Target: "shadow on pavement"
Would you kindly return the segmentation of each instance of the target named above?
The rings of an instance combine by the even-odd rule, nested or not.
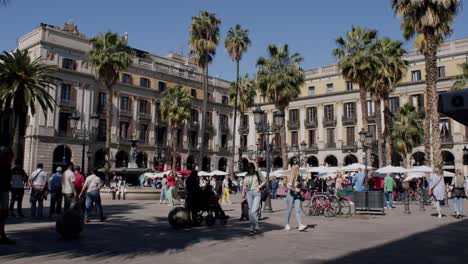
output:
[[[463,220],[456,223],[445,225],[439,228],[417,234],[395,241],[375,247],[363,250],[346,255],[337,259],[327,261],[314,259],[306,260],[300,263],[309,264],[314,264],[319,263],[323,264],[372,263],[386,264],[421,263],[441,263],[448,264],[452,263],[457,264],[464,263],[468,263],[468,252],[466,249],[466,242],[468,238],[468,220]]]
[[[167,221],[167,217],[154,217],[149,220],[128,219],[124,215],[129,211],[143,208],[137,204],[129,204],[125,205],[111,205],[103,207],[107,216],[113,215],[105,222],[94,222],[86,225],[80,239],[76,240],[61,240],[55,231],[55,222],[51,222],[47,227],[8,232],[9,236],[17,241],[17,245],[0,247],[0,260],[8,260],[47,255],[57,258],[70,257],[89,257],[99,259],[118,256],[129,258],[144,255],[154,255],[166,252],[176,252],[201,241],[225,241],[240,238],[248,237],[249,226],[248,222],[240,222],[234,218],[229,219],[227,225],[223,226],[217,223],[211,227],[204,226],[191,229],[175,230],[170,227]],[[267,223],[262,223],[263,232],[281,229],[283,227]],[[139,218],[137,213],[135,218]]]

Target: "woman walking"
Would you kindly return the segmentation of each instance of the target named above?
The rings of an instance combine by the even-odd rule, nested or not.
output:
[[[304,231],[308,227],[302,224],[301,215],[301,191],[299,187],[299,167],[296,160],[294,160],[294,164],[291,170],[291,174],[288,178],[287,186],[286,201],[287,206],[286,221],[286,225],[284,229],[288,231],[292,228],[289,225],[291,213],[292,213],[293,207],[295,207],[296,215],[296,219],[298,226],[298,231]]]
[[[176,183],[174,175],[171,172],[167,178],[167,184],[168,188],[167,193],[167,197],[169,201],[169,205],[172,206],[174,206],[174,195],[175,185]]]
[[[248,172],[244,179],[243,186],[243,193],[242,198],[247,200],[249,208],[249,220],[251,227],[250,235],[253,235],[260,231],[258,221],[261,199],[261,190],[264,186],[266,184],[266,180],[263,176],[256,172],[256,169],[254,163],[249,163],[248,168]]]
[[[229,177],[229,175],[226,175],[225,178],[222,183],[223,192],[222,195],[222,204],[231,204],[230,195]]]
[[[161,187],[160,200],[160,204],[166,204],[167,200],[167,189],[168,191],[167,182],[167,176],[165,175],[163,175],[163,179],[161,181]]]
[[[433,173],[430,177],[430,196],[433,196],[438,214],[438,218],[442,218],[441,208],[440,205],[440,201],[443,201],[445,197],[445,188],[444,181],[443,177],[438,175],[437,173]]]
[[[463,212],[463,199],[466,198],[464,184],[465,186],[465,180],[463,176],[462,175],[460,170],[456,170],[456,175],[457,176],[453,177],[451,185],[453,189],[452,190],[453,204],[457,219],[461,219]]]

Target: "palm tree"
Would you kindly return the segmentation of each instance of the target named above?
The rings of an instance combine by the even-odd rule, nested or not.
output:
[[[20,124],[25,124],[28,111],[34,116],[36,112],[36,104],[37,102],[45,115],[47,110],[53,110],[55,105],[55,101],[49,93],[54,81],[51,75],[57,68],[41,64],[41,57],[33,61],[26,50],[22,50],[18,49],[12,53],[4,52],[0,57],[0,111],[12,109],[15,117],[14,136],[13,142],[16,143],[16,159],[21,159],[22,155],[20,136],[24,134],[24,128]]]
[[[425,152],[426,164],[430,163],[430,148],[432,145],[433,154],[433,165],[441,174],[442,168],[442,157],[440,147],[440,137],[438,105],[437,86],[437,42],[451,32],[450,28],[456,14],[460,8],[461,4],[461,0],[434,0],[430,1],[410,0],[392,0],[392,7],[396,15],[402,17],[402,26],[405,39],[409,39],[416,34],[422,35],[424,39],[423,51],[425,59],[426,81],[426,97],[425,110],[427,114],[425,116],[425,136]],[[429,139],[432,135],[432,144]]]
[[[175,86],[170,88],[163,93],[163,97],[161,101],[160,110],[162,119],[168,123],[171,127],[172,135],[172,169],[175,174],[176,168],[176,148],[177,144],[176,135],[178,129],[182,128],[186,120],[187,120],[191,117],[192,97],[189,93],[187,89],[185,89],[181,86]]]
[[[230,167],[230,172],[233,173],[234,169],[235,151],[236,131],[236,127],[238,104],[237,104],[239,89],[239,75],[240,77],[239,69],[239,65],[243,55],[247,50],[251,43],[248,35],[249,31],[246,29],[242,29],[238,23],[234,28],[229,28],[225,42],[225,48],[232,60],[236,62],[236,71],[235,94],[234,98],[230,98],[234,100],[234,107],[233,130],[232,157],[232,161]]]
[[[288,45],[286,44],[281,47],[274,45],[268,45],[268,58],[260,57],[257,62],[258,71],[257,72],[257,84],[261,94],[273,102],[278,110],[283,113],[288,106],[290,101],[298,97],[300,93],[300,88],[305,82],[305,77],[304,72],[300,65],[303,60],[299,53],[290,54]],[[284,125],[279,124],[280,128],[281,147],[283,164],[283,168],[286,169],[288,164],[287,159],[286,130]]]
[[[391,134],[393,145],[396,151],[403,154],[404,167],[407,167],[409,159],[409,156],[415,146],[418,145],[423,134],[421,125],[419,121],[422,117],[420,115],[411,104],[406,104],[400,108],[397,115],[393,119],[393,125],[392,129]]]
[[[378,67],[376,68],[370,88],[371,94],[378,96],[383,101],[384,107],[384,123],[385,151],[385,164],[391,164],[392,148],[392,143],[390,131],[392,112],[391,114],[389,103],[389,94],[394,91],[396,85],[402,78],[407,68],[407,63],[403,58],[406,52],[402,47],[403,43],[399,41],[393,41],[388,38],[384,38],[379,40],[375,48],[375,52],[378,57]],[[379,138],[381,138],[381,125],[380,118],[377,119],[377,130]],[[379,107],[378,113],[378,117],[380,117],[380,99],[376,102]],[[379,162],[384,159],[379,156]],[[379,148],[379,155],[383,154]],[[378,146],[382,146],[381,141],[380,141]]]
[[[249,108],[253,106],[257,95],[257,86],[255,80],[250,79],[248,74],[243,75],[245,76],[240,77],[237,86],[236,82],[232,82],[229,88],[229,97],[233,103],[236,96],[238,98],[237,103],[238,104],[233,107],[237,108],[241,116],[246,112],[248,112]]]
[[[455,81],[452,87],[452,90],[457,90],[462,89],[467,87],[468,81],[468,61],[460,65],[459,65],[462,70],[463,73],[457,76]]]
[[[336,42],[338,48],[334,49],[332,53],[339,60],[338,67],[345,79],[345,80],[359,84],[363,128],[367,133],[368,127],[367,94],[368,89],[367,85],[372,79],[372,73],[375,71],[377,59],[372,51],[373,47],[377,40],[377,31],[365,29],[353,26],[351,31],[348,32],[345,37],[337,37]]]
[[[212,61],[216,53],[216,49],[219,43],[220,37],[220,32],[219,25],[221,24],[221,20],[217,18],[215,14],[204,11],[200,11],[199,16],[192,17],[192,21],[190,27],[190,39],[189,43],[190,47],[190,52],[193,61],[203,69],[202,80],[202,87],[204,91],[202,111],[202,125],[201,129],[202,133],[202,144],[200,150],[199,164],[202,164],[206,145],[208,140],[204,135],[206,127],[206,117],[208,97],[208,66]]]
[[[127,46],[127,42],[125,38],[120,36],[116,33],[108,32],[104,34],[100,34],[91,40],[92,48],[88,54],[91,64],[94,68],[96,79],[107,89],[106,116],[106,143],[105,147],[106,155],[106,159],[110,161],[111,133],[112,112],[113,100],[113,87],[117,82],[119,78],[119,72],[124,71],[131,65],[133,56],[133,51]]]

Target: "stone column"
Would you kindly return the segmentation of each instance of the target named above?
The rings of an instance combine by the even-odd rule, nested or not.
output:
[[[324,106],[325,105],[321,104],[317,106],[317,119],[318,125],[317,123],[318,139],[318,148],[320,149],[324,149],[325,145],[325,133],[323,124],[324,116]]]
[[[344,144],[344,139],[343,141],[344,135],[343,137],[344,132],[344,128],[342,123],[343,115],[343,103],[342,101],[338,101],[336,105],[337,110],[336,111],[336,119],[337,123],[336,128],[336,132],[335,134],[337,138],[336,144],[337,142],[337,148],[340,149]]]

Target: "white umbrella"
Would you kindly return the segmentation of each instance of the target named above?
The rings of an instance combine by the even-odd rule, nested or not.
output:
[[[245,177],[247,174],[247,172],[242,172],[237,174],[236,175],[236,176],[241,177]]]
[[[407,182],[417,178],[423,178],[429,175],[426,174],[428,173],[420,172],[408,172],[407,176],[404,181],[405,182]]]
[[[306,172],[328,173],[327,172],[331,173],[336,172],[338,171],[338,167],[332,167],[320,166],[318,167],[311,167],[307,168]]]
[[[207,172],[203,171],[199,171],[198,174],[198,176],[202,177],[205,176],[211,176],[211,174]]]
[[[151,172],[147,172],[143,174],[144,177],[151,178],[151,179],[158,178],[162,178],[162,175],[159,173]]]
[[[360,169],[364,170],[365,169],[365,165],[358,163],[355,163],[351,164],[347,166],[341,168],[342,171],[358,171],[356,170]],[[369,167],[368,165],[368,169],[371,169],[370,165]]]
[[[331,172],[327,172],[325,173],[320,173],[316,176],[319,178],[335,178],[337,175],[336,171],[335,173]]]
[[[447,171],[444,170],[443,175],[445,177],[454,177],[455,175],[455,173]]]
[[[380,168],[375,172],[380,173],[407,173],[408,171],[408,170],[402,167],[397,167],[389,165],[382,168]]]
[[[426,166],[416,166],[414,167],[413,167],[409,169],[408,168],[408,172],[414,172],[427,173],[431,173],[433,172],[433,168]]]
[[[210,176],[223,176],[227,175],[227,172],[222,171],[218,170],[216,170],[212,172],[211,171]]]

